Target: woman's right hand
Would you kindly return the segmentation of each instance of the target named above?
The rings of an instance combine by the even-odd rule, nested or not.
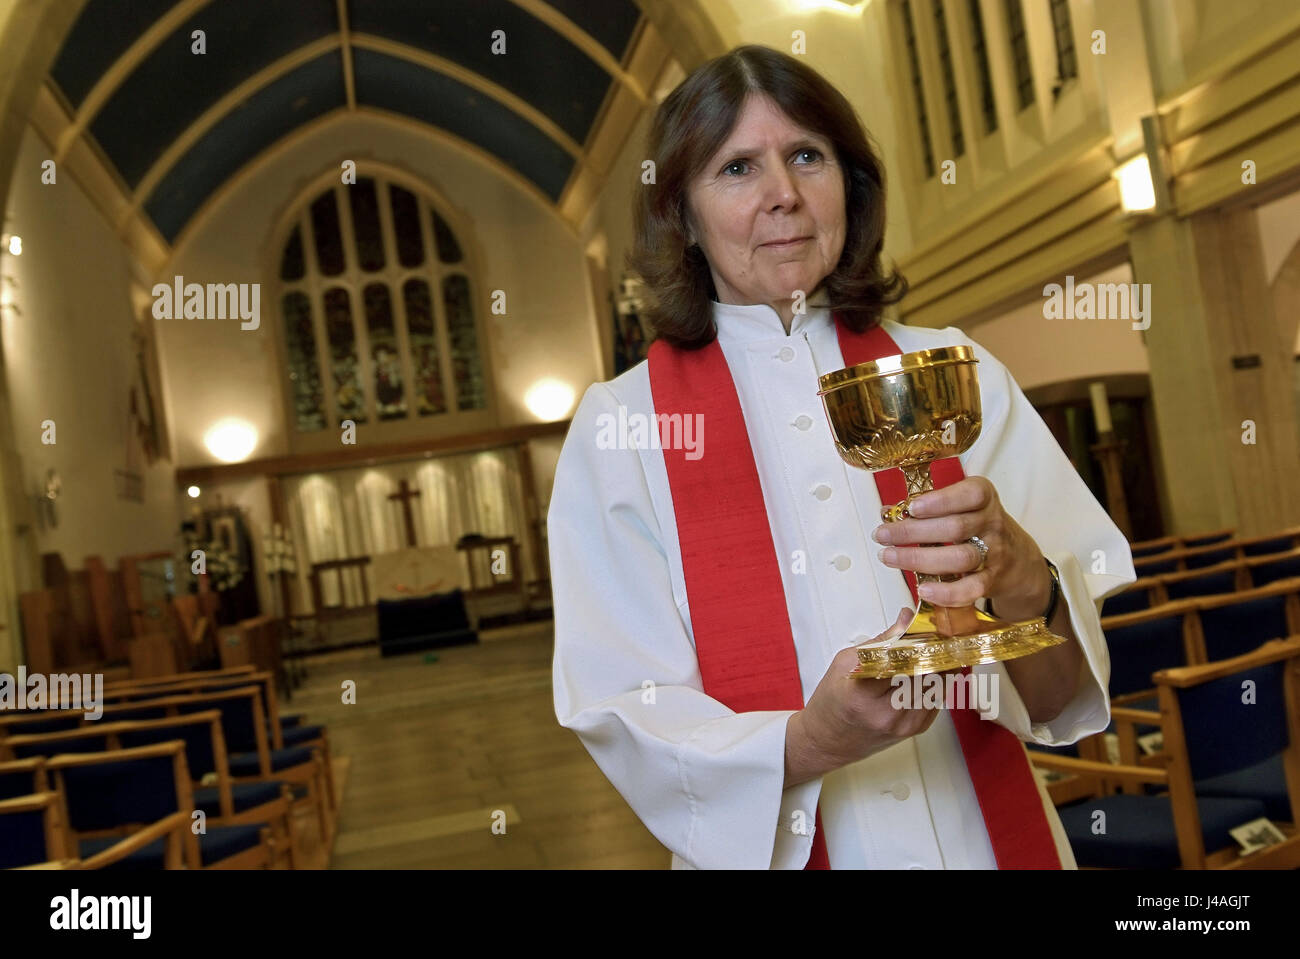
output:
[[[890,702],[894,687],[889,679],[852,678],[848,675],[858,663],[856,647],[848,647],[838,652],[805,707],[791,716],[786,732],[786,787],[797,785],[864,758],[928,729],[940,711],[934,708],[897,708]],[[872,640],[876,642],[891,640],[905,630],[914,612],[905,607],[893,625]]]

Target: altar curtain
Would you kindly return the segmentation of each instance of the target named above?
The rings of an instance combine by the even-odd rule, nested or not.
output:
[[[421,494],[410,502],[417,546],[453,545],[466,533],[478,533],[486,537],[512,536],[519,542],[525,578],[536,577],[527,545],[518,457],[514,446],[477,452],[329,471],[284,478],[284,489],[296,551],[302,612],[311,612],[310,570],[312,563],[379,554],[407,547],[401,501],[387,499],[398,491],[402,480]],[[363,604],[363,594],[359,575],[323,575],[321,596],[327,606]],[[373,581],[369,581],[371,603],[376,599]]]

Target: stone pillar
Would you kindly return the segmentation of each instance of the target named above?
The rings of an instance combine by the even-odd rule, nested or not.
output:
[[[1241,536],[1259,535],[1300,523],[1300,447],[1290,381],[1291,345],[1283,343],[1274,314],[1254,209],[1210,210],[1182,219],[1169,214],[1140,224],[1131,232],[1129,245],[1136,283],[1151,285],[1150,327],[1145,333],[1151,368],[1151,385],[1159,448],[1168,480],[1164,492],[1170,533],[1190,533],[1233,525]]]

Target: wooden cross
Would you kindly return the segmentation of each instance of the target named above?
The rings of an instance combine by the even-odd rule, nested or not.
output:
[[[399,484],[399,492],[388,496],[389,500],[401,500],[406,537],[407,547],[416,547],[416,542],[413,518],[411,507],[411,499],[421,495],[420,491],[411,489],[406,480],[402,479]]]

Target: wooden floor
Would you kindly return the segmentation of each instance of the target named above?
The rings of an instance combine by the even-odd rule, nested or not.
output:
[[[552,706],[550,622],[485,632],[480,644],[382,659],[375,648],[340,652],[307,660],[308,677],[281,711],[304,713],[311,722],[327,724],[333,754],[344,769],[339,821],[329,868],[346,869],[403,868],[668,868],[670,857],[604,777],[573,733],[558,725]],[[356,705],[342,704],[342,684],[348,679],[356,683]],[[493,834],[494,812],[505,815],[505,834]]]

